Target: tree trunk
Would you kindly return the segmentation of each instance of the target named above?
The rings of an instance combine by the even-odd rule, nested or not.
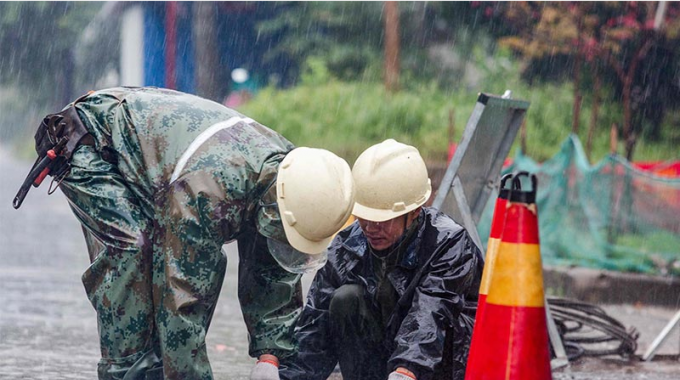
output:
[[[171,1],[165,3],[165,44],[164,48],[165,62],[165,87],[171,89],[177,89],[176,65],[177,55],[177,2]]]
[[[617,229],[617,213],[619,206],[618,199],[616,195],[617,191],[616,181],[616,164],[614,160],[609,160],[610,162],[609,171],[610,178],[609,180],[610,184],[609,199],[609,210],[607,223],[607,241],[610,245],[615,243],[617,235],[616,233]],[[616,123],[612,123],[610,131],[610,156],[617,156],[618,139],[618,128]],[[607,247],[608,251],[611,248]]]
[[[618,151],[618,127],[616,123],[612,123],[610,130],[610,154],[613,155],[617,155]]]
[[[637,137],[632,128],[632,93],[633,83],[638,65],[646,55],[650,48],[653,46],[654,42],[651,36],[647,36],[641,46],[633,56],[629,67],[623,78],[623,91],[624,113],[624,126],[623,130],[626,149],[626,156],[627,160],[632,161],[634,148],[637,141]]]
[[[226,67],[220,67],[219,62],[216,29],[216,13],[217,11],[215,3],[209,2],[196,2],[192,4],[193,8],[193,35],[195,43],[196,85],[196,94],[215,101],[220,102],[225,94],[223,88],[220,84],[227,83],[224,73],[228,71]]]
[[[520,145],[521,153],[523,154],[527,154],[527,129],[526,125],[527,121],[525,117],[520,127]]]
[[[630,161],[632,158],[632,148],[634,145],[634,136],[632,132],[632,111],[631,107],[632,85],[632,77],[628,75],[624,78],[623,89],[623,111],[624,115],[623,126],[623,137],[625,148],[625,157]]]
[[[573,134],[577,135],[579,131],[581,105],[582,101],[582,96],[580,91],[581,79],[581,67],[583,58],[581,52],[581,39],[583,26],[582,22],[582,18],[578,9],[576,14],[577,20],[577,32],[575,61],[573,71],[574,79],[574,100],[573,109],[572,132]]]
[[[574,95],[573,114],[572,129],[572,133],[577,135],[579,131],[580,109],[581,111],[582,96],[580,91],[581,73],[581,56],[577,53],[575,60],[574,69]]]
[[[594,76],[593,97],[593,101],[592,105],[590,122],[586,146],[586,154],[589,160],[591,159],[592,143],[593,134],[598,122],[599,115],[600,97],[601,82],[600,77],[596,71]]]
[[[388,92],[392,92],[398,90],[399,84],[399,51],[400,47],[399,36],[399,12],[397,2],[391,1],[384,2],[384,17],[385,39],[385,86]]]

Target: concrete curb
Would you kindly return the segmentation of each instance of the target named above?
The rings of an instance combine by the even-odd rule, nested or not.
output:
[[[563,297],[577,299],[581,301],[597,304],[634,304],[651,305],[675,308],[680,308],[680,278],[655,276],[629,273],[624,273],[580,267],[544,267],[544,281],[547,294]]]

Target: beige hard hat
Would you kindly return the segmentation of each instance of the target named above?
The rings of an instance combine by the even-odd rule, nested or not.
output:
[[[276,186],[277,194],[277,201],[286,237],[291,246],[300,251],[309,254],[317,254],[325,250],[334,236],[342,227],[350,216],[354,202],[354,188],[351,169],[345,160],[326,150],[301,147],[289,152],[279,166]]]
[[[429,198],[431,194],[431,185],[426,166],[418,151],[415,147],[400,143],[392,139],[388,139],[365,150],[357,159],[352,170],[356,189],[355,202],[352,214],[359,218],[377,222],[389,220],[405,214],[423,205]]]

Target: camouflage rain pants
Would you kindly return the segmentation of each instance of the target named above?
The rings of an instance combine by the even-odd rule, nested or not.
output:
[[[174,312],[163,308],[162,295],[165,290],[164,271],[164,257],[162,253],[154,255],[155,223],[153,212],[144,207],[114,165],[104,160],[92,146],[80,146],[73,156],[71,172],[59,186],[69,201],[71,208],[83,227],[91,264],[82,277],[86,293],[97,314],[102,359],[97,366],[99,379],[140,379],[187,378],[180,375],[174,376],[168,368],[190,368],[185,373],[195,374],[197,379],[213,379],[205,346],[205,334],[209,326],[226,270],[226,257],[220,252],[210,252],[207,264],[213,267],[203,280],[209,285],[204,294],[199,295],[202,301],[190,317],[197,327],[194,336],[179,336],[166,317]],[[172,361],[172,367],[167,366],[163,375],[163,361]]]

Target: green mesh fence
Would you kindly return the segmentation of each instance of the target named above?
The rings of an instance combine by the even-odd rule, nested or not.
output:
[[[559,153],[541,165],[519,153],[511,166],[504,169],[503,174],[519,170],[524,170],[537,174],[538,180],[537,204],[539,212],[540,245],[544,264],[556,266],[580,266],[627,272],[680,275],[680,178],[664,178],[637,169],[621,156],[610,156],[593,166],[589,164],[580,142],[576,136],[571,136],[563,144]],[[497,194],[493,194],[478,224],[480,236],[486,245],[488,239],[492,214]]]

